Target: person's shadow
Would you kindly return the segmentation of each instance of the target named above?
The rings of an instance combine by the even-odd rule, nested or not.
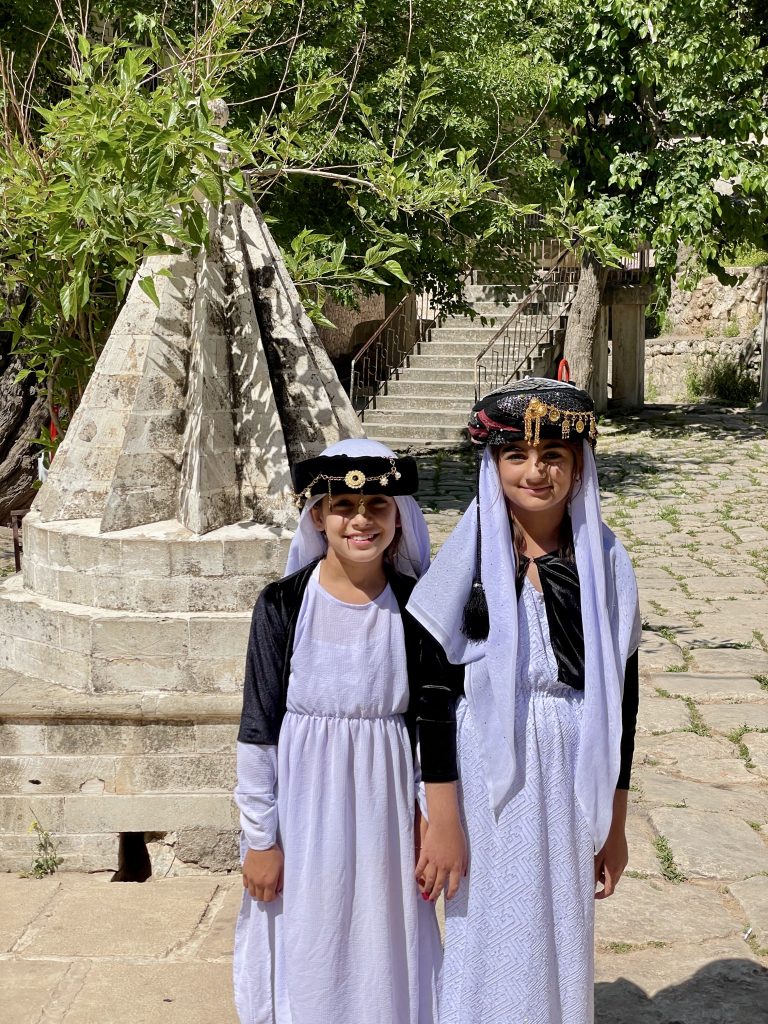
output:
[[[598,983],[595,988],[596,1011],[595,1024],[768,1024],[768,969],[753,961],[745,959],[721,959],[707,964],[684,982],[664,988],[651,997],[631,981],[621,978],[609,983]]]

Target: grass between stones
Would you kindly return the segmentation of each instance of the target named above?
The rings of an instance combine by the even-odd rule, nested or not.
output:
[[[748,748],[743,741],[743,736],[751,730],[745,725],[744,725],[727,734],[727,739],[734,744],[737,748],[739,756],[743,759],[747,768],[754,767]]]
[[[631,943],[619,941],[608,942],[604,942],[600,944],[601,949],[606,952],[621,954],[637,951],[650,948],[667,948],[670,944],[666,942],[658,940],[651,940],[645,943]]]
[[[676,695],[681,699],[686,706],[690,719],[690,725],[687,731],[689,731],[703,737],[710,737],[712,734],[701,715],[697,705],[693,698]]]
[[[768,675],[763,674],[759,674],[754,677],[759,684],[762,689],[768,692]]]
[[[686,880],[686,876],[684,874],[675,863],[672,851],[668,841],[665,836],[659,834],[654,841],[654,847],[663,877],[673,883],[678,884]]]

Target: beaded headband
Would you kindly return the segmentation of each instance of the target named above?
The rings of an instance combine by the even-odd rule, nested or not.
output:
[[[580,436],[585,436],[594,447],[598,435],[597,421],[592,400],[589,394],[569,383],[542,378],[526,378],[492,392],[475,404],[470,415],[468,430],[472,441],[478,445],[499,445],[522,439],[536,446],[542,437],[569,440],[573,431]]]
[[[354,457],[343,455],[330,456],[320,456],[297,463],[292,471],[296,499],[299,503],[319,494],[326,494],[330,497],[334,494],[353,492],[369,494],[387,494],[393,496],[415,493],[418,486],[418,473],[416,461],[410,457],[399,458],[378,456]]]

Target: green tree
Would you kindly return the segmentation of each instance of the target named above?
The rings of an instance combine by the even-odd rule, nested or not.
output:
[[[567,332],[566,351],[577,379],[590,387],[596,320],[606,276],[606,254],[616,248],[630,252],[640,240],[653,246],[659,276],[674,272],[679,247],[684,246],[701,268],[720,274],[739,242],[764,246],[768,224],[768,190],[766,70],[768,54],[764,5],[736,0],[548,0],[529,5],[531,60],[542,54],[557,69],[550,110],[559,144],[558,166],[565,219],[583,243],[582,274]]]
[[[266,23],[274,8],[264,2],[242,11],[231,3],[219,5],[212,21],[183,38],[145,13],[133,19],[136,31],[158,35],[146,46],[117,38],[97,44],[65,23],[54,26],[68,56],[57,63],[61,101],[31,106],[28,87],[15,74],[7,51],[2,52],[4,136],[0,153],[0,252],[6,297],[0,350],[19,387],[46,393],[48,413],[56,423],[56,405],[73,412],[136,270],[144,256],[179,244],[194,250],[208,241],[202,201],[220,202],[228,191],[249,200],[251,192],[267,214],[309,308],[319,317],[326,287],[347,295],[353,286],[380,288],[429,284],[448,301],[460,302],[460,273],[480,243],[501,250],[510,237],[521,237],[525,210],[479,160],[477,149],[463,146],[459,133],[450,146],[434,111],[442,93],[440,60],[416,58],[403,77],[398,99],[385,109],[352,69],[346,74],[302,56],[300,72],[295,72],[296,32],[276,36]],[[282,79],[267,78],[266,94],[224,131],[212,124],[208,103],[217,96],[241,96],[254,72],[285,47]],[[229,149],[228,168],[222,167],[216,146]],[[112,37],[114,27],[102,22],[101,36]],[[14,404],[5,392],[0,407]]]

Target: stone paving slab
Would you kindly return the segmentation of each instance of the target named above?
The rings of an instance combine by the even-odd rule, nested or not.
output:
[[[758,649],[722,648],[699,648],[692,651],[694,669],[698,672],[719,675],[733,674],[751,676],[768,673],[768,653]],[[768,597],[762,597],[758,599],[766,610],[766,615],[768,618]]]
[[[628,814],[627,821],[626,834],[629,850],[629,859],[626,871],[631,875],[635,874],[647,878],[661,878],[660,864],[653,845],[655,837],[653,830],[645,815],[634,813],[634,809]]]
[[[768,733],[759,733],[753,732],[745,735],[744,740],[755,769],[759,774],[768,779]]]
[[[622,879],[616,893],[617,898],[598,901],[596,905],[596,938],[599,945],[606,947],[626,945],[641,946],[654,943],[698,942],[735,935],[743,931],[742,922],[726,907],[722,898],[688,884],[678,885],[662,880],[642,880],[629,877]]]
[[[646,735],[685,730],[690,726],[690,715],[688,709],[681,700],[644,696],[640,704],[637,727],[637,735]]]
[[[9,952],[20,939],[30,924],[52,900],[61,887],[60,882],[53,878],[38,879],[33,882],[10,875],[3,878],[0,890],[2,897],[0,919],[0,952]]]
[[[768,789],[749,784],[729,785],[722,784],[710,785],[662,774],[656,771],[644,771],[640,777],[643,806],[662,806],[684,808],[712,813],[728,813],[747,821],[768,822]]]
[[[664,672],[672,665],[680,664],[681,658],[681,652],[679,647],[655,633],[648,631],[643,631],[639,653],[644,672]]]
[[[669,774],[694,781],[710,784],[735,783],[754,781],[744,762],[738,755],[736,746],[723,737],[704,737],[688,731],[654,736],[638,736],[635,749],[635,764],[650,767],[662,774]]]
[[[739,880],[766,871],[768,867],[768,848],[763,840],[746,822],[724,813],[713,814],[686,808],[653,808],[648,812],[651,823],[658,833],[666,838],[676,864],[686,876],[719,880]]]
[[[752,730],[768,729],[768,700],[760,703],[756,702],[717,704],[701,704],[700,713],[706,724],[710,729],[727,735],[745,726]]]
[[[734,937],[716,941],[675,946],[673,956],[669,949],[645,949],[611,957],[598,958],[596,964],[596,1024],[768,1024],[768,970],[755,958],[746,942]]]
[[[189,940],[203,917],[217,888],[216,878],[198,879],[173,878],[163,881],[162,901],[157,899],[159,882],[110,884],[106,879],[86,879],[81,885],[66,885],[47,909],[43,920],[24,944],[25,954],[39,956],[98,957],[108,951],[111,956],[155,957],[167,955],[172,949]],[[94,914],[94,906],[99,906],[99,914]]]
[[[67,1024],[177,1024],[236,1024],[237,1020],[232,998],[231,963],[181,963],[153,965],[113,964],[93,964],[64,1019]]]
[[[767,693],[754,678],[746,676],[715,676],[681,672],[675,673],[654,674],[651,678],[654,685],[673,694],[691,698],[696,701],[708,702],[764,700]]]
[[[67,962],[15,961],[0,959],[0,1002],[3,1024],[38,1024],[46,1010],[50,1010],[52,1000],[60,990],[68,973],[73,965]],[[104,1020],[103,1015],[95,1020]]]
[[[761,952],[768,953],[768,876],[757,876],[740,882],[734,883],[729,886],[729,890],[740,904],[745,918],[752,929],[756,943]]]

